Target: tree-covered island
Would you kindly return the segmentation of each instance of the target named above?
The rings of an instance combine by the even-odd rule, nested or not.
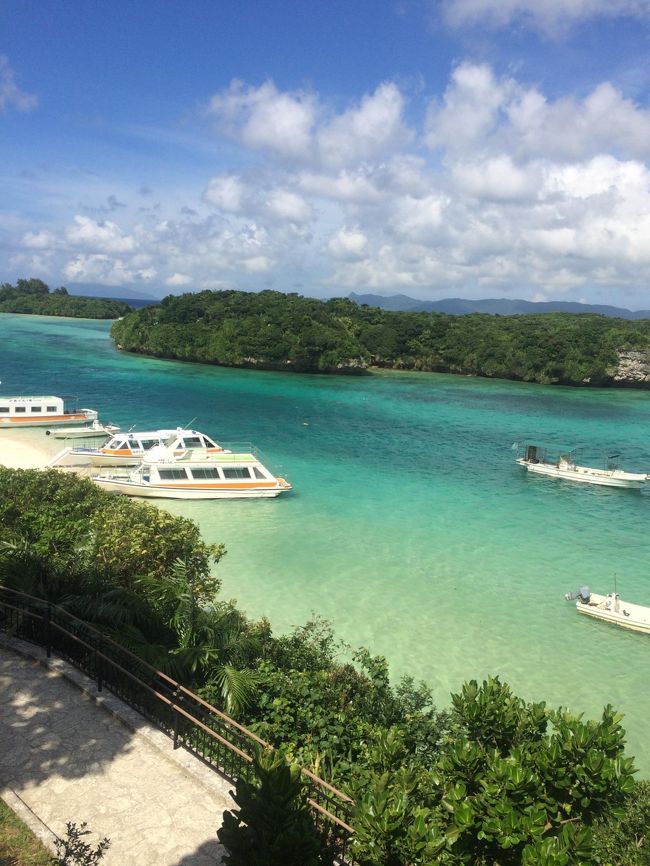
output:
[[[77,296],[71,296],[65,287],[60,287],[50,292],[48,285],[39,279],[18,279],[15,285],[4,283],[0,285],[0,313],[11,313],[97,319],[116,319],[126,314],[132,308],[125,302],[111,299]]]
[[[342,297],[325,301],[279,292],[206,291],[178,296],[169,296],[159,304],[131,312],[112,326],[111,333],[120,349],[158,357],[229,366],[317,373],[365,373],[371,367],[453,373],[551,384],[650,387],[650,320],[630,321],[589,314],[546,314],[502,316],[484,314],[454,315],[420,312],[398,312],[358,305]]]

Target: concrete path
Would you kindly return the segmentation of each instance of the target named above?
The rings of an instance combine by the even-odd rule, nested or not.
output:
[[[183,750],[172,751],[171,741],[111,695],[103,692],[96,703],[93,683],[58,659],[48,667],[11,649],[0,647],[0,796],[34,828],[41,827],[41,837],[52,839],[50,832],[64,836],[66,821],[87,822],[95,840],[108,835],[112,844],[102,863],[112,866],[213,866],[221,861],[222,850],[215,837],[224,808],[232,808],[227,782]],[[26,651],[42,657],[42,650],[30,648]]]

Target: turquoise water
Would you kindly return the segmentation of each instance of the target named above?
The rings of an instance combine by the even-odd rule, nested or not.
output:
[[[521,695],[595,716],[608,701],[626,714],[629,747],[644,775],[650,774],[650,694],[647,684],[650,638],[579,618],[562,593],[587,582],[598,593],[612,590],[614,575],[623,598],[649,605],[650,493],[612,490],[529,477],[513,463],[512,442],[527,437],[566,446],[582,443],[592,461],[611,449],[622,451],[624,469],[650,469],[650,394],[632,391],[574,390],[429,374],[386,373],[364,378],[337,378],[232,370],[125,356],[112,348],[106,323],[0,315],[0,374],[2,393],[77,394],[81,405],[97,408],[103,420],[149,429],[191,423],[224,443],[250,440],[261,449],[268,467],[292,481],[296,492],[275,501],[172,503],[164,507],[197,520],[207,540],[224,542],[229,552],[218,568],[226,596],[235,598],[253,616],[267,615],[278,630],[302,623],[315,611],[331,620],[341,638],[387,656],[394,674],[410,673],[429,682],[440,705],[468,678],[500,673]]]

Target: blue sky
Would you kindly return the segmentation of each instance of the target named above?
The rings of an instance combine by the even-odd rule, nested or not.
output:
[[[650,0],[330,0],[274,3],[249,0],[198,2],[0,0],[0,281],[37,275],[53,286],[91,283],[135,288],[156,296],[206,288],[276,289],[325,296],[368,292],[430,298],[455,296],[576,299],[648,308],[650,295]]]

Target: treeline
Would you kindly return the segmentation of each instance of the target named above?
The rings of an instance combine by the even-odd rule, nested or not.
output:
[[[111,299],[95,298],[69,295],[66,287],[60,287],[50,292],[48,285],[39,279],[18,279],[15,285],[4,283],[0,285],[0,313],[12,313],[100,319],[118,319],[132,309],[127,303]]]
[[[502,316],[476,314],[458,316],[435,313],[398,312],[357,305],[346,299],[319,300],[277,292],[204,291],[200,293],[166,297],[160,304],[132,312],[112,327],[112,336],[122,349],[161,357],[224,365],[315,372],[364,372],[370,367],[457,373],[543,383],[610,385],[618,364],[618,351],[633,350],[650,351],[650,320],[630,321],[600,316],[556,313],[533,315]]]
[[[256,761],[257,778],[238,784],[237,809],[220,832],[232,866],[315,866],[333,862],[309,812],[299,775],[289,768],[292,761],[308,767],[353,797],[351,854],[358,866],[495,866],[586,866],[597,863],[637,866],[650,862],[650,787],[633,781],[633,761],[625,756],[621,716],[608,706],[597,722],[520,699],[499,679],[466,683],[442,712],[433,706],[429,689],[407,677],[391,684],[386,661],[363,649],[353,652],[339,644],[326,622],[313,621],[287,635],[275,635],[267,620],[251,621],[231,602],[220,600],[212,566],[226,553],[222,545],[205,545],[195,524],[145,504],[111,496],[86,480],[64,472],[0,469],[0,583],[62,605],[196,691],[271,742],[279,751]]]

